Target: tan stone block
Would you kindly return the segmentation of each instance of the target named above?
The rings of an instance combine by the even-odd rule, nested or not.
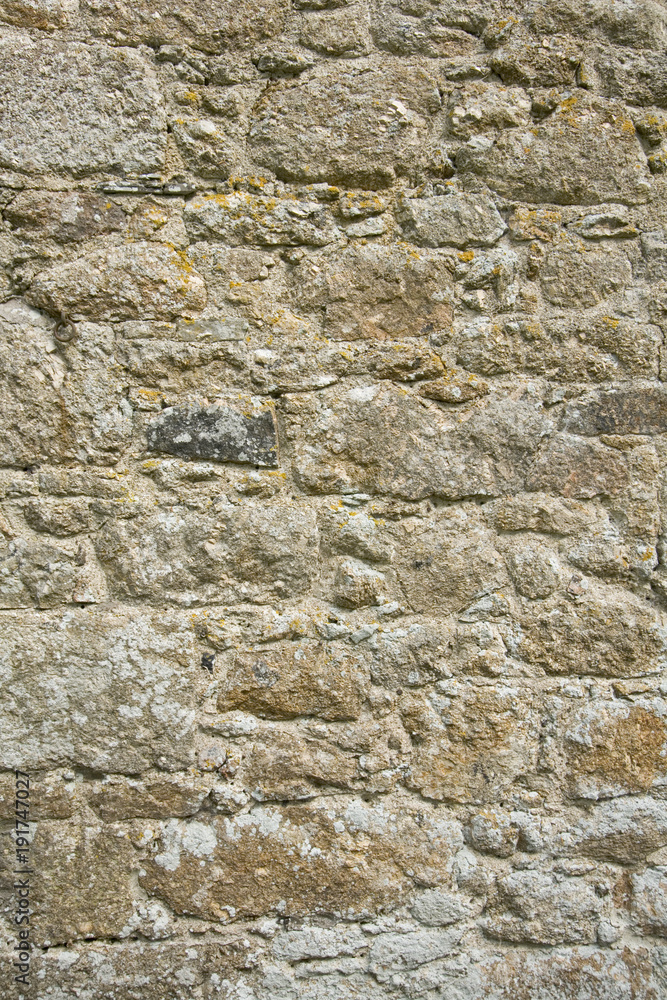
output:
[[[113,938],[119,935],[132,913],[132,874],[136,868],[135,853],[126,831],[121,827],[84,826],[77,823],[42,821],[38,825],[30,851],[31,863],[40,874],[34,885],[36,939],[41,944],[64,944],[80,938]]]
[[[275,912],[293,916],[332,912],[351,914],[397,906],[416,881],[425,886],[449,882],[448,863],[452,852],[462,845],[459,825],[426,804],[407,801],[389,810],[382,803],[368,804],[357,798],[321,798],[313,804],[256,807],[252,812],[224,820],[165,823],[151,859],[143,864],[146,873],[139,881],[149,894],[160,897],[177,911],[217,920]]]
[[[368,668],[362,656],[354,655],[343,644],[304,642],[263,648],[256,651],[244,651],[237,653],[222,685],[218,699],[218,711],[239,709],[270,718],[290,718],[301,715],[316,715],[329,720],[357,719],[368,693],[370,678]]]
[[[517,779],[533,770],[536,764],[539,734],[539,718],[531,700],[512,683],[471,685],[451,681],[451,689],[441,705],[442,718],[419,696],[405,696],[400,706],[404,726],[416,741],[407,784],[429,798],[462,802],[488,802],[502,800]]]
[[[577,798],[596,799],[617,795],[649,792],[652,786],[664,784],[667,777],[666,751],[667,747],[667,725],[663,716],[665,705],[661,698],[654,701],[638,699],[630,704],[624,702],[594,703],[577,712],[565,731],[566,773],[570,794]]]

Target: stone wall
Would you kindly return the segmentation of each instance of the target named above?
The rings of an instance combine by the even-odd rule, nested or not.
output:
[[[657,0],[251,0],[0,0],[0,246],[1,752],[0,795],[4,828],[2,996],[42,1000],[657,1000],[667,996],[667,484],[664,473],[667,444],[667,3]],[[31,774],[32,956],[29,986],[15,983],[15,768]]]

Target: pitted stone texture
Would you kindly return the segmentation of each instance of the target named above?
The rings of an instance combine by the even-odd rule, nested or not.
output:
[[[519,871],[500,879],[497,884],[498,900],[497,911],[484,920],[485,929],[491,936],[518,943],[525,942],[535,944],[594,943],[603,904],[591,884],[578,879],[560,880],[551,875],[535,871]]]
[[[606,704],[594,703],[576,712],[565,733],[568,781],[573,797],[593,800],[631,793],[646,792],[653,786],[663,786],[667,781],[666,761],[667,727],[664,718],[667,706],[662,698],[650,699],[638,699],[633,703],[611,701]]]
[[[66,951],[67,961],[63,963],[63,951],[56,948],[35,951],[33,975],[39,977],[38,1000],[53,994],[55,990],[72,995],[80,982],[85,982],[91,1000],[105,1000],[111,987],[125,1000],[191,1000],[193,988],[205,989],[207,999],[216,995],[216,987],[223,976],[231,982],[236,980],[244,962],[243,951],[235,942],[229,943],[190,941],[153,941],[142,939],[126,941],[79,941]],[[8,991],[15,988],[11,963],[7,960],[1,974],[0,985]]]
[[[578,94],[562,101],[544,123],[530,129],[508,129],[496,139],[481,137],[472,139],[457,155],[457,165],[462,172],[471,172],[484,180],[491,189],[509,198],[566,205],[579,203],[592,204],[608,201],[639,203],[646,201],[650,188],[646,162],[631,120],[618,105],[596,99],[581,98]]]
[[[267,718],[289,718],[302,715],[316,715],[329,720],[342,720],[358,718],[369,687],[369,673],[362,657],[351,655],[345,647],[337,644],[305,643],[270,647],[254,652],[238,653],[222,684],[218,702],[218,710],[242,709]]]
[[[337,341],[365,339],[377,341],[419,337],[450,329],[453,313],[451,301],[451,276],[443,259],[436,254],[405,247],[369,246],[351,247],[337,254],[324,257],[314,265],[296,267],[288,277],[292,291],[292,297],[298,309],[323,315],[323,332],[327,337]]]
[[[246,413],[239,407],[217,405],[203,406],[192,404],[186,407],[168,407],[150,423],[147,432],[148,450],[171,454],[185,458],[248,463],[260,466],[277,466],[277,442],[274,415],[270,408],[249,400]]]
[[[3,31],[0,37],[0,71],[6,86],[2,98],[6,123],[0,143],[0,165],[28,174],[54,172],[80,177],[95,173],[148,173],[158,171],[163,167],[166,143],[166,123],[161,96],[154,75],[145,59],[134,51],[30,37],[26,34]],[[96,88],[90,88],[90,77],[96,78]]]
[[[537,758],[539,722],[534,699],[526,697],[525,688],[521,700],[514,684],[482,682],[467,685],[455,680],[445,686],[446,695],[430,704],[424,697],[403,695],[399,705],[404,726],[416,742],[407,780],[408,786],[418,790],[429,799],[463,802],[492,802],[502,800],[514,782],[534,768]]]
[[[206,287],[185,252],[155,243],[138,243],[94,251],[71,263],[56,265],[39,273],[29,290],[28,297],[31,302],[55,315],[65,315],[74,320],[118,320],[142,318],[170,320],[179,316],[191,317],[201,311],[206,303]]]
[[[296,449],[294,469],[301,486],[310,491],[326,493],[349,489],[375,494],[388,494],[414,500],[434,495],[459,500],[472,496],[494,496],[519,490],[527,481],[533,484],[542,466],[540,450],[554,428],[552,417],[532,400],[487,399],[467,421],[459,424],[446,413],[435,408],[426,411],[420,399],[407,391],[381,384],[351,389],[326,404],[322,395],[316,400],[294,399],[294,414],[307,413]],[[603,449],[610,457],[607,475],[614,483],[621,475],[622,459],[609,449]],[[545,475],[555,475],[551,464],[545,468]],[[592,447],[582,442],[582,450]]]
[[[29,624],[12,613],[2,615],[4,683],[3,705],[6,714],[3,727],[7,735],[3,767],[40,768],[71,765],[103,771],[140,772],[153,764],[171,770],[188,766],[192,758],[194,713],[193,675],[194,665],[193,639],[187,623],[169,615],[91,610],[45,614]]]
[[[0,5],[0,22],[23,28],[35,28],[45,31],[68,27],[75,22],[78,9],[78,0],[1,0]]]
[[[490,246],[497,242],[505,231],[506,226],[493,201],[486,192],[470,195],[453,191],[444,196],[402,200],[398,205],[398,215],[405,237],[418,245],[430,247],[451,246],[457,247],[474,246]]]
[[[326,207],[316,201],[258,196],[240,192],[233,194],[204,195],[193,199],[186,205],[185,220],[188,230],[194,238],[219,240],[231,246],[244,246],[250,243],[269,246],[292,245],[323,246],[334,241],[339,234]]]
[[[120,206],[101,196],[89,192],[74,193],[22,191],[18,194],[4,212],[4,216],[18,236],[24,239],[33,240],[51,237],[61,243],[79,241],[103,234],[124,230],[127,216]]]
[[[440,100],[434,79],[421,66],[391,61],[380,66],[327,68],[326,73],[272,87],[255,107],[249,135],[250,151],[258,163],[274,171],[281,179],[331,183],[370,188],[383,188],[391,185],[396,176],[413,168],[421,158],[431,115],[439,110]]]
[[[125,830],[117,827],[83,826],[76,823],[47,821],[40,823],[31,847],[32,860],[35,865],[39,864],[42,873],[35,901],[40,910],[38,938],[40,944],[59,945],[90,937],[114,938],[121,935],[132,914],[132,875],[135,864],[134,851]],[[104,866],[98,866],[96,860],[104,856]]]
[[[0,382],[3,391],[0,401],[3,433],[0,443],[0,460],[4,466],[25,468],[46,463],[70,463],[74,461],[113,465],[130,439],[130,408],[122,394],[122,385],[115,371],[109,371],[110,331],[103,327],[79,326],[77,341],[69,348],[67,362],[55,349],[52,323],[37,315],[40,323],[0,323]]]
[[[154,507],[130,512],[130,518],[107,522],[95,539],[96,552],[107,573],[111,592],[121,598],[139,598],[188,606],[212,601],[273,603],[278,597],[296,597],[309,591],[317,574],[318,531],[313,512],[277,504],[258,504],[252,500],[239,505],[225,504],[218,513],[194,511],[181,504],[155,512]]]
[[[167,8],[161,7],[157,18],[154,4],[141,0],[129,6],[120,0],[101,3],[96,0],[80,0],[81,13],[92,34],[110,39],[116,44],[136,45],[140,43],[157,47],[165,45],[175,48],[190,44],[205,52],[217,53],[229,46],[244,46],[279,34],[284,24],[285,8],[278,0],[263,0],[259,3],[243,0],[232,7],[224,0],[216,0],[205,7],[188,0],[179,0]]]

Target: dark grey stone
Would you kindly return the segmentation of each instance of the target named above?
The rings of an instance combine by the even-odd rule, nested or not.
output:
[[[195,404],[184,406],[170,407],[164,410],[152,421],[147,430],[148,448],[153,451],[163,452],[185,458],[236,462],[275,467],[277,463],[277,436],[273,413],[268,408],[256,409],[246,413],[225,405],[210,405],[205,407]]]
[[[667,432],[667,391],[661,388],[620,389],[601,393],[593,399],[573,402],[568,406],[564,418],[564,428],[571,432],[588,436],[603,434],[653,434]]]

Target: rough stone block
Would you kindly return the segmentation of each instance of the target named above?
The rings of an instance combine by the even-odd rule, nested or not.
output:
[[[97,554],[107,573],[110,589],[119,596],[171,602],[185,606],[221,600],[231,603],[250,600],[271,604],[278,598],[302,595],[308,591],[317,575],[318,532],[314,514],[289,504],[257,505],[251,499],[248,503],[222,505],[218,513],[194,511],[180,505],[177,509],[137,511],[137,520],[132,518],[109,521],[94,539]]]
[[[110,39],[116,44],[166,46],[176,49],[189,45],[208,53],[217,53],[229,47],[242,47],[280,34],[285,21],[285,6],[278,0],[262,0],[258,3],[243,0],[232,7],[224,0],[216,0],[205,7],[188,0],[179,0],[168,8],[155,9],[155,5],[147,0],[141,0],[129,6],[120,0],[80,0],[81,15],[93,34]]]
[[[404,899],[416,880],[427,885],[448,880],[447,865],[453,851],[461,842],[458,823],[438,816],[438,812],[422,802],[417,809],[407,803],[397,814],[387,812],[382,803],[368,805],[359,799],[339,796],[301,805],[263,806],[230,819],[164,822],[150,859],[143,864],[146,874],[140,876],[140,884],[151,894],[167,902],[175,911],[215,919],[258,915],[274,911],[296,916],[322,912],[346,913],[377,912],[390,900]]]
[[[453,191],[447,195],[424,198],[406,199],[399,202],[398,217],[406,238],[417,245],[431,247],[452,246],[462,248],[468,246],[490,246],[497,242],[506,230],[506,225],[488,193],[468,194]]]
[[[165,614],[153,618],[144,612],[90,611],[42,614],[28,619],[10,611],[2,615],[4,686],[3,700],[5,741],[3,767],[32,769],[53,766],[74,766],[102,771],[138,773],[153,765],[169,770],[187,767],[192,759],[194,712],[193,673],[194,669],[193,636],[186,622]]]
[[[91,319],[96,321],[144,318],[170,320],[180,316],[193,317],[206,306],[206,290],[203,280],[195,271],[185,251],[177,251],[171,247],[149,242],[139,243],[93,251],[71,263],[59,264],[38,273],[27,295],[29,301],[52,314],[69,316],[73,320]]]
[[[420,159],[431,115],[439,109],[440,100],[434,80],[418,65],[385,63],[381,66],[369,65],[364,70],[327,67],[325,74],[316,74],[306,80],[282,84],[270,89],[254,109],[249,138],[250,153],[263,166],[274,171],[280,179],[331,183],[370,188],[384,188],[392,183],[396,175],[411,169]]]
[[[568,784],[573,797],[594,800],[628,794],[647,793],[653,785],[662,786],[667,778],[665,763],[667,728],[663,716],[667,707],[661,698],[654,701],[639,700],[632,704],[615,702],[591,705],[577,712],[565,733]]]
[[[345,647],[338,644],[302,643],[238,653],[222,685],[218,700],[218,711],[239,709],[270,718],[290,718],[302,715],[316,715],[329,720],[342,720],[358,718],[369,688],[369,672],[363,658],[351,655]]]
[[[450,298],[451,278],[442,259],[426,251],[415,252],[407,247],[353,247],[321,260],[315,267],[297,266],[288,278],[293,299],[300,311],[311,311],[323,315],[323,331],[328,338],[343,341],[366,339],[379,341],[418,337],[447,330],[451,327],[452,309]]]
[[[641,203],[647,200],[651,188],[645,159],[631,120],[620,107],[610,102],[581,98],[578,94],[564,100],[545,121],[529,130],[511,129],[505,131],[494,141],[487,137],[473,138],[457,155],[457,166],[463,173],[470,172],[482,178],[491,189],[506,197],[538,203],[547,202],[565,205],[583,203],[593,204],[611,201],[632,203]]]
[[[203,195],[190,200],[186,206],[185,219],[187,230],[196,239],[220,240],[231,246],[243,246],[250,243],[268,246],[293,245],[323,246],[334,241],[340,235],[326,207],[316,201],[261,196],[240,192],[232,194]]]
[[[168,407],[148,425],[147,438],[149,450],[171,454],[185,458],[248,463],[260,466],[277,466],[277,439],[274,415],[270,407],[251,404],[250,413],[229,406],[217,405],[203,406],[192,404],[186,407]]]
[[[162,99],[154,74],[145,59],[135,51],[39,38],[6,30],[0,35],[0,74],[4,83],[2,98],[6,120],[0,145],[0,164],[7,168],[29,174],[57,173],[80,177],[99,172],[137,174],[160,171],[163,167],[166,144],[166,123]]]

